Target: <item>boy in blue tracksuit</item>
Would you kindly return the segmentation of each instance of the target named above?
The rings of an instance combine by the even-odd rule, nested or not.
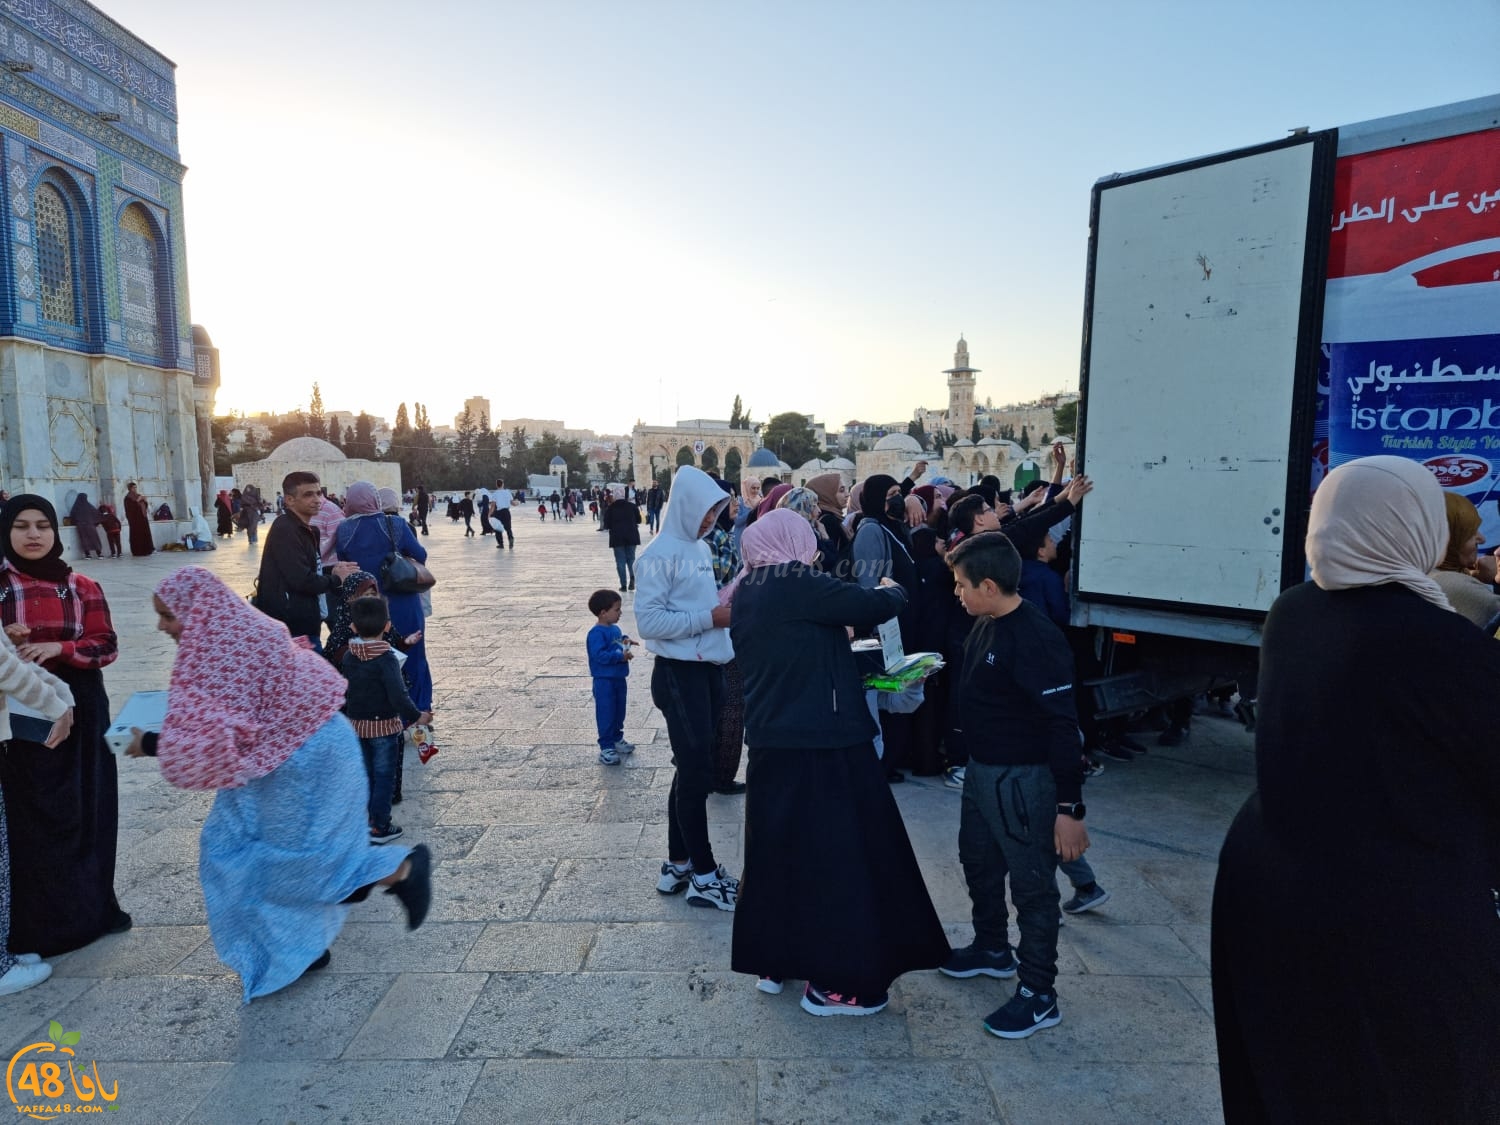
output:
[[[631,646],[636,643],[623,635],[617,624],[622,613],[622,600],[615,591],[603,589],[595,592],[588,601],[588,610],[596,616],[598,622],[587,634],[587,649],[593,686],[599,747],[599,762],[614,766],[635,749],[623,736]]]

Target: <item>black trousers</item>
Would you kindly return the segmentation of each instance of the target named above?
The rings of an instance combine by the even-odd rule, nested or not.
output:
[[[492,522],[496,523],[495,532],[498,547],[504,546],[500,541],[502,532],[507,537],[510,547],[514,546],[514,537],[511,524],[511,509],[507,508],[496,509],[492,516]]]
[[[706,875],[718,869],[709,838],[706,808],[708,795],[714,784],[714,762],[719,715],[723,704],[723,671],[720,665],[706,662],[675,660],[658,656],[654,663],[651,687],[653,704],[663,713],[672,749],[675,769],[669,794],[668,823],[669,860],[690,857],[695,874]]]

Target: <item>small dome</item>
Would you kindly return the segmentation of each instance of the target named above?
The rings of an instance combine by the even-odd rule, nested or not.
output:
[[[921,444],[911,435],[903,433],[891,433],[879,439],[874,446],[874,451],[892,451],[906,453],[921,454],[923,450]]]
[[[841,457],[835,457],[826,463],[829,470],[846,470],[853,473],[856,465],[851,460]]]
[[[549,466],[555,469],[560,468],[566,468],[568,462],[560,455],[555,455],[549,462]]]
[[[212,341],[206,329],[201,325],[194,324],[192,327],[192,341],[195,346],[213,347]]]
[[[999,445],[1006,444],[1000,439],[992,436],[988,436],[981,439],[977,444],[980,446],[987,446],[991,447]]]
[[[777,459],[776,466],[779,471],[783,473],[791,473],[791,466],[784,462]]]
[[[972,448],[975,444],[970,438],[962,438],[953,443],[953,448]]]
[[[759,468],[777,468],[781,463],[773,451],[765,447],[761,447],[751,454],[746,463],[746,467]]]
[[[830,470],[828,464],[818,459],[812,459],[800,466],[797,471],[801,473],[816,475]]]
[[[326,441],[309,436],[302,436],[287,441],[278,446],[267,456],[266,460],[285,462],[323,463],[344,461],[348,459],[341,450]]]

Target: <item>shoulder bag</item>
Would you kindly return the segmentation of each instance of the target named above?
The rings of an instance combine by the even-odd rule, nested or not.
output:
[[[389,519],[382,513],[380,517],[392,548],[382,562],[378,576],[381,588],[386,594],[412,594],[419,593],[435,585],[435,578],[425,566],[400,553]]]

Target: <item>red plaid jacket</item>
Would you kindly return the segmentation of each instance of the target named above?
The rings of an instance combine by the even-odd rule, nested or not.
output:
[[[32,630],[27,640],[31,643],[59,642],[62,646],[62,655],[44,665],[52,669],[61,664],[78,668],[102,668],[114,662],[118,654],[118,642],[106,600],[98,584],[77,572],[72,573],[61,583],[47,582],[24,574],[12,568],[8,562],[0,561],[0,625],[21,624]]]

